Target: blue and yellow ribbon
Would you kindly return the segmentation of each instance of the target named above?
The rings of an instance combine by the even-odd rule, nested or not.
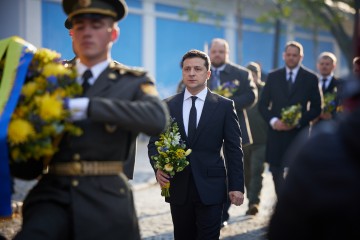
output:
[[[12,214],[11,204],[12,184],[9,166],[9,155],[7,139],[7,131],[11,116],[15,108],[19,98],[24,81],[26,77],[28,67],[33,57],[36,48],[19,37],[12,37],[0,41],[0,60],[5,60],[2,76],[0,76],[0,217],[10,217]]]

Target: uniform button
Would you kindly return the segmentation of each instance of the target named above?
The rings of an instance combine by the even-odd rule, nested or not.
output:
[[[124,188],[120,188],[120,193],[123,194],[125,193],[125,189]]]
[[[71,183],[73,187],[77,187],[79,185],[79,181],[77,180],[72,180],[72,183]]]
[[[75,161],[79,161],[81,157],[79,153],[77,153],[73,155],[73,160]]]

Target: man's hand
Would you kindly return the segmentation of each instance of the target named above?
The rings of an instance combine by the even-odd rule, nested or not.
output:
[[[161,187],[164,187],[169,181],[170,176],[161,170],[159,168],[156,172],[156,178]]]
[[[328,120],[332,119],[332,114],[330,113],[322,113],[320,116],[321,119]]]
[[[87,118],[87,111],[89,103],[89,98],[88,98],[82,97],[84,98],[73,98],[65,99],[64,102],[64,107],[69,110],[71,115],[70,118],[73,121],[78,121],[83,120]]]
[[[238,191],[230,191],[229,194],[229,196],[231,203],[237,206],[241,206],[239,205],[243,204],[244,198],[244,194],[242,192]]]
[[[278,118],[274,124],[273,128],[274,130],[283,131],[288,131],[296,127],[294,126],[290,126],[286,124],[280,120]]]

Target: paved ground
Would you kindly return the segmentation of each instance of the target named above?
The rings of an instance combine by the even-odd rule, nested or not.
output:
[[[146,141],[138,141],[138,150],[135,168],[134,180],[129,181],[133,187],[136,207],[141,231],[142,239],[147,240],[168,240],[173,239],[173,231],[169,206],[160,195],[160,188],[155,180],[153,172],[148,161],[147,154]],[[248,240],[259,239],[265,239],[266,228],[269,217],[276,199],[272,182],[271,175],[267,170],[264,174],[264,185],[261,196],[260,212],[255,217],[251,217],[244,215],[247,208],[247,200],[241,207],[232,206],[230,209],[230,215],[229,225],[221,231],[221,235],[220,239]],[[21,217],[17,216],[13,220],[0,223],[0,231],[10,239],[19,228],[21,223]],[[35,182],[16,181],[16,194],[13,195],[14,200],[21,201],[28,190]]]

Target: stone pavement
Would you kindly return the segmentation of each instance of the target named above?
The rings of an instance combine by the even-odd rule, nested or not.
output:
[[[164,199],[160,194],[160,188],[155,179],[154,174],[149,162],[147,155],[147,138],[143,136],[139,138],[134,177],[129,183],[133,186],[135,203],[141,231],[142,239],[147,240],[168,240],[173,239],[173,230],[169,204],[165,203]],[[266,227],[274,204],[276,200],[272,181],[270,173],[266,170],[264,174],[263,188],[261,195],[261,201],[259,213],[255,216],[246,216],[245,212],[247,209],[247,199],[241,207],[231,206],[230,211],[230,216],[229,225],[221,230],[221,234],[220,239],[235,240],[246,240],[265,239]],[[35,183],[35,181],[20,181],[16,180],[15,188],[16,192],[13,197],[14,200],[21,201],[27,192]],[[20,224],[20,219],[14,219],[12,224],[8,228],[13,228],[6,230],[8,236],[16,232]],[[5,230],[0,227],[0,232]]]

